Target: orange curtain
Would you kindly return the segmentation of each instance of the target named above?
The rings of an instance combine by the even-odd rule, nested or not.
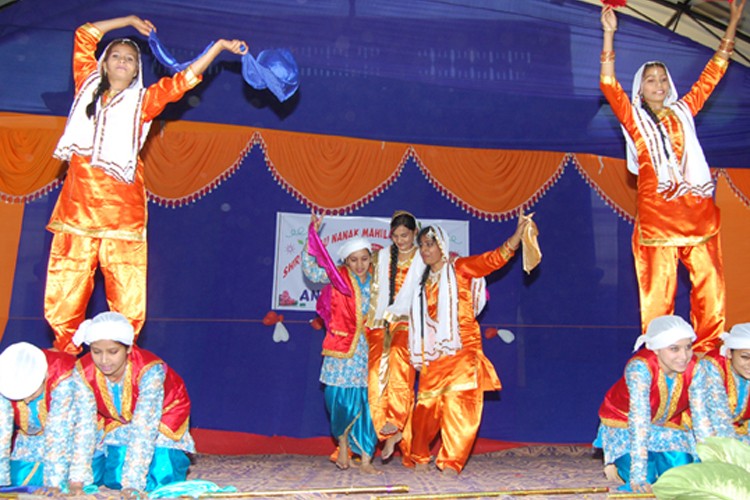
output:
[[[266,161],[279,181],[299,199],[317,209],[335,212],[345,212],[364,204],[397,179],[409,150],[408,146],[404,144],[321,135],[263,130],[261,134]]]
[[[627,169],[625,160],[598,156],[589,154],[574,154],[575,167],[587,182],[603,199],[610,207],[627,220],[634,221],[636,213],[636,205],[637,181],[636,176],[630,173]]]
[[[717,182],[716,199],[721,211],[721,239],[727,292],[726,315],[728,329],[736,323],[750,322],[750,302],[747,298],[747,287],[750,282],[750,266],[747,259],[750,254],[750,238],[748,238],[750,225],[750,209],[735,193],[726,178],[720,176]]]
[[[10,204],[0,202],[0,233],[2,237],[0,241],[0,337],[1,339],[8,320],[19,244],[24,210],[24,204]]]
[[[145,180],[151,199],[163,204],[181,204],[201,197],[234,173],[253,146],[254,131],[248,127],[179,121],[166,123],[162,122],[154,123],[142,154],[145,167]]]
[[[346,213],[362,206],[397,180],[406,161],[412,157],[433,186],[474,216],[487,219],[503,219],[529,207],[553,185],[569,161],[616,213],[630,220],[635,217],[636,178],[627,172],[624,160],[593,155],[552,152],[472,149],[398,143],[194,122],[155,123],[143,154],[147,189],[152,199],[164,204],[179,205],[196,200],[232,174],[255,145],[260,147],[270,170],[284,188],[305,204],[328,213]],[[65,124],[65,118],[0,112],[0,200],[21,203],[45,193],[58,184],[65,164],[51,157]],[[717,202],[722,209],[722,234],[728,290],[728,324],[750,320],[750,305],[744,306],[744,287],[750,277],[750,269],[742,258],[748,254],[750,243],[745,237],[750,219],[750,169],[718,169]],[[2,206],[4,250],[0,250],[0,264],[11,286],[23,210],[21,206]],[[10,289],[0,286],[0,317],[9,310]]]
[[[434,186],[473,214],[483,218],[504,219],[514,213],[531,205],[553,185],[562,173],[568,155],[557,152],[537,152],[517,150],[487,150],[418,145],[413,147],[417,161],[425,174]]]
[[[64,126],[65,118],[8,113],[0,113],[0,200],[14,202],[23,202],[45,193],[54,187],[58,178],[62,175],[64,163],[51,157]]]
[[[727,168],[720,170],[726,177],[729,186],[745,206],[750,207],[750,169]]]

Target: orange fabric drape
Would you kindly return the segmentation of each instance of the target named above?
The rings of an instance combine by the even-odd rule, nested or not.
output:
[[[727,168],[720,170],[726,176],[729,185],[745,206],[750,207],[750,169]]]
[[[746,206],[735,194],[727,181],[722,175],[717,179],[716,200],[717,204],[721,210],[721,239],[726,287],[726,324],[727,328],[742,322],[750,322],[750,303],[747,299],[747,285],[750,281],[750,265],[748,265],[748,256],[750,252],[750,207]]]
[[[254,131],[248,127],[179,121],[167,123],[161,122],[155,123],[141,155],[145,166],[144,172],[146,187],[151,197],[161,203],[175,203],[179,204],[183,201],[192,201],[213,189],[217,184],[231,175],[239,166],[247,153],[252,149]]]
[[[559,152],[536,152],[516,150],[487,150],[418,145],[413,147],[417,159],[422,169],[434,186],[470,211],[478,211],[480,216],[503,219],[513,213],[534,203],[562,174],[567,155]]]
[[[409,148],[405,144],[309,134],[263,130],[261,134],[267,162],[279,180],[299,198],[318,209],[345,209],[351,206],[365,203],[397,179]]]
[[[611,208],[631,222],[635,220],[636,210],[637,178],[627,170],[625,160],[598,156],[589,154],[576,154],[574,157],[576,166],[587,182],[605,201]]]
[[[6,201],[21,202],[45,193],[54,186],[55,180],[63,174],[64,163],[51,157],[64,126],[66,118],[41,116],[12,113],[0,113],[0,199]]]
[[[282,186],[305,204],[331,213],[347,213],[367,203],[397,180],[406,161],[413,157],[431,184],[469,213],[480,218],[502,219],[530,206],[553,185],[569,161],[618,214],[630,220],[635,216],[636,178],[626,171],[624,160],[581,154],[536,151],[486,150],[398,143],[194,122],[171,122],[166,125],[155,123],[143,154],[147,188],[152,199],[168,205],[180,205],[200,198],[237,169],[248,152],[257,144],[261,147],[267,165]],[[46,193],[57,184],[65,165],[51,156],[64,127],[65,118],[0,112],[0,200],[20,203]],[[746,239],[750,206],[750,169],[718,169],[717,201],[722,210],[722,234],[728,295],[728,324],[750,320],[750,306],[744,308],[744,284],[748,278],[742,257],[748,250]],[[19,222],[3,231],[3,243],[18,241],[23,210],[4,206],[3,220]],[[16,257],[0,254],[3,276],[12,276]],[[9,298],[4,303],[0,295],[0,313],[8,310]]]
[[[0,202],[0,248],[0,338],[1,338],[8,320],[11,299],[22,224],[25,205],[21,204],[10,204]]]

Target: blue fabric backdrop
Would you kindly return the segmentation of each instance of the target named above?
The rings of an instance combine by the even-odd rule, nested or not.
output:
[[[211,38],[247,38],[254,53],[275,45],[291,48],[300,64],[302,85],[298,95],[283,104],[241,83],[239,60],[225,55],[208,71],[205,82],[180,103],[169,107],[162,118],[217,122],[403,142],[460,146],[589,152],[622,158],[625,148],[616,122],[598,89],[598,57],[602,41],[597,8],[571,1],[503,0],[482,2],[297,0],[240,2],[230,0],[196,1],[20,1],[0,10],[0,110],[65,116],[73,97],[70,64],[72,31],[83,22],[133,13],[155,21],[162,40],[178,58],[193,58]],[[318,376],[322,334],[306,324],[311,315],[285,314],[291,341],[276,345],[270,328],[258,322],[270,308],[276,211],[305,211],[304,207],[278,187],[255,149],[232,178],[204,199],[178,210],[150,205],[148,317],[141,344],[164,358],[184,377],[193,400],[193,424],[199,427],[301,437],[327,435],[328,428]],[[499,395],[488,395],[480,437],[519,441],[588,442],[596,435],[596,411],[606,389],[619,376],[639,329],[636,286],[630,247],[631,226],[617,217],[570,167],[535,207],[544,259],[540,269],[526,277],[517,261],[491,277],[489,307],[480,319],[485,325],[510,326],[518,340],[508,346],[495,337],[484,344],[506,387]],[[44,277],[51,235],[43,230],[58,193],[54,192],[26,206],[9,322],[0,347],[22,339],[49,346],[51,335],[42,315]],[[750,158],[749,72],[735,63],[697,122],[711,166],[746,167]],[[617,67],[626,89],[637,66],[656,53],[668,61],[679,89],[686,92],[713,51],[654,27],[623,18],[617,37]],[[504,242],[515,222],[491,223],[474,219],[440,196],[410,163],[394,186],[355,214],[388,216],[399,207],[424,217],[471,219],[471,251],[485,251]],[[163,72],[146,56],[148,83]],[[90,313],[107,308],[99,286]],[[684,314],[687,304],[683,278],[677,308]]]
[[[184,377],[193,401],[193,424],[198,427],[300,437],[326,435],[328,429],[319,377],[321,333],[306,324],[314,316],[306,313],[284,313],[291,338],[288,343],[273,343],[272,328],[259,323],[270,307],[276,211],[304,212],[305,208],[278,187],[255,148],[232,178],[200,202],[177,210],[150,205],[148,300],[148,317],[140,345],[159,354]],[[488,394],[480,437],[518,441],[587,442],[595,435],[598,406],[608,386],[619,376],[638,333],[637,291],[629,245],[632,226],[616,216],[597,196],[570,165],[557,183],[535,207],[544,257],[541,267],[526,276],[518,259],[490,277],[490,302],[480,321],[485,325],[510,327],[518,339],[509,345],[496,338],[485,340],[485,350],[497,369],[505,388],[498,394]],[[49,346],[50,332],[42,316],[43,288],[50,235],[39,229],[47,223],[57,192],[27,205],[9,321],[1,346],[24,338]],[[431,188],[416,166],[408,163],[397,183],[356,215],[389,216],[396,206],[436,218],[468,218],[465,213]],[[471,219],[471,252],[482,252],[500,244],[512,233],[515,222],[493,223]],[[92,314],[107,308],[100,285],[90,308]],[[687,305],[686,291],[681,287],[678,303],[683,312]]]

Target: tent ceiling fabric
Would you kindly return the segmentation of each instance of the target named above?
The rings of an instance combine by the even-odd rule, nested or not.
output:
[[[70,65],[72,31],[83,22],[133,14],[155,21],[162,41],[180,61],[196,57],[208,41],[221,37],[246,39],[254,53],[270,47],[289,47],[300,65],[300,92],[282,104],[265,91],[252,91],[239,76],[239,60],[224,54],[208,70],[205,81],[186,99],[167,108],[161,119],[207,122],[415,144],[494,149],[516,149],[596,154],[616,158],[624,157],[624,142],[617,122],[598,87],[601,43],[598,0],[289,0],[17,0],[0,9],[0,111],[65,117],[73,98]],[[635,69],[656,54],[668,63],[679,92],[687,92],[718,45],[706,29],[693,26],[694,35],[683,34],[692,24],[686,12],[670,24],[680,9],[710,17],[707,29],[720,34],[727,19],[727,3],[655,0],[630,0],[622,12],[616,43],[618,77],[628,92]],[[750,102],[748,95],[750,68],[734,63],[695,122],[711,167],[750,168]],[[144,51],[145,81],[150,84],[166,72]],[[750,53],[739,40],[736,50],[746,55]]]
[[[629,0],[625,7],[620,8],[619,12],[626,15],[662,26],[672,31],[713,49],[718,46],[718,42],[722,36],[729,18],[729,2],[721,0]],[[750,13],[746,12],[740,25],[737,30],[734,60],[750,67]],[[597,5],[602,5],[601,0],[578,0],[587,3]]]

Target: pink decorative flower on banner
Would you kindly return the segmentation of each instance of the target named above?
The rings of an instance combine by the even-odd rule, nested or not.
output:
[[[602,0],[603,5],[608,5],[613,7],[616,8],[625,6],[627,2],[627,0]]]

